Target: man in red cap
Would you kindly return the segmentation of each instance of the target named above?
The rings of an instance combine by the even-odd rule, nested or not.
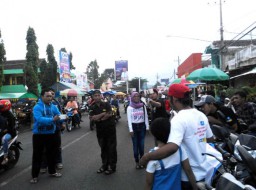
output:
[[[180,146],[184,147],[187,152],[192,169],[196,179],[196,181],[201,181],[205,179],[207,171],[207,163],[206,156],[202,155],[202,153],[206,153],[206,142],[213,140],[213,135],[209,125],[207,117],[201,112],[191,107],[190,89],[186,86],[181,84],[174,84],[169,87],[169,94],[172,107],[179,113],[171,119],[171,131],[168,139],[168,143],[159,149],[150,153],[144,154],[139,163],[145,166],[149,160],[160,160],[169,156],[176,152]],[[182,189],[192,189],[187,177],[183,172],[182,177]]]

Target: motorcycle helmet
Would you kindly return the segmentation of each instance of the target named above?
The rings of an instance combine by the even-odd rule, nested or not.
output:
[[[8,110],[10,110],[12,105],[10,101],[11,100],[0,100],[0,112],[10,111]]]

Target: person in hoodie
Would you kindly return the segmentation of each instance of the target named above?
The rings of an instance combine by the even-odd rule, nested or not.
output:
[[[33,145],[32,168],[32,178],[29,182],[33,184],[38,182],[38,177],[40,170],[42,159],[44,149],[46,150],[46,154],[48,166],[48,172],[50,176],[55,177],[60,177],[63,175],[56,172],[55,164],[55,160],[58,146],[55,136],[56,122],[61,119],[59,118],[60,113],[57,107],[52,104],[52,94],[50,89],[43,89],[41,93],[41,97],[38,103],[34,106],[33,110],[34,118],[34,123],[32,132],[33,132]]]

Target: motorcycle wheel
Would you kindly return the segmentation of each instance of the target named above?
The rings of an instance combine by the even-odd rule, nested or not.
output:
[[[72,129],[72,122],[68,122],[67,125],[67,130],[69,133]]]
[[[19,151],[18,147],[14,146],[11,146],[8,151],[8,160],[9,160],[7,164],[4,167],[5,170],[7,170],[14,167],[17,163],[19,159],[20,155],[20,151]]]

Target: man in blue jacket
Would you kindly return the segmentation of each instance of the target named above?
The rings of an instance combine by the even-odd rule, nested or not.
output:
[[[60,118],[60,112],[56,106],[52,104],[52,92],[48,89],[44,89],[41,93],[41,98],[33,109],[34,118],[33,133],[33,146],[32,169],[32,179],[29,181],[32,183],[37,183],[41,164],[42,160],[43,150],[46,149],[46,154],[48,166],[48,173],[53,177],[61,177],[61,173],[56,173],[55,164],[56,153],[58,148],[56,139],[55,138],[56,123]]]

